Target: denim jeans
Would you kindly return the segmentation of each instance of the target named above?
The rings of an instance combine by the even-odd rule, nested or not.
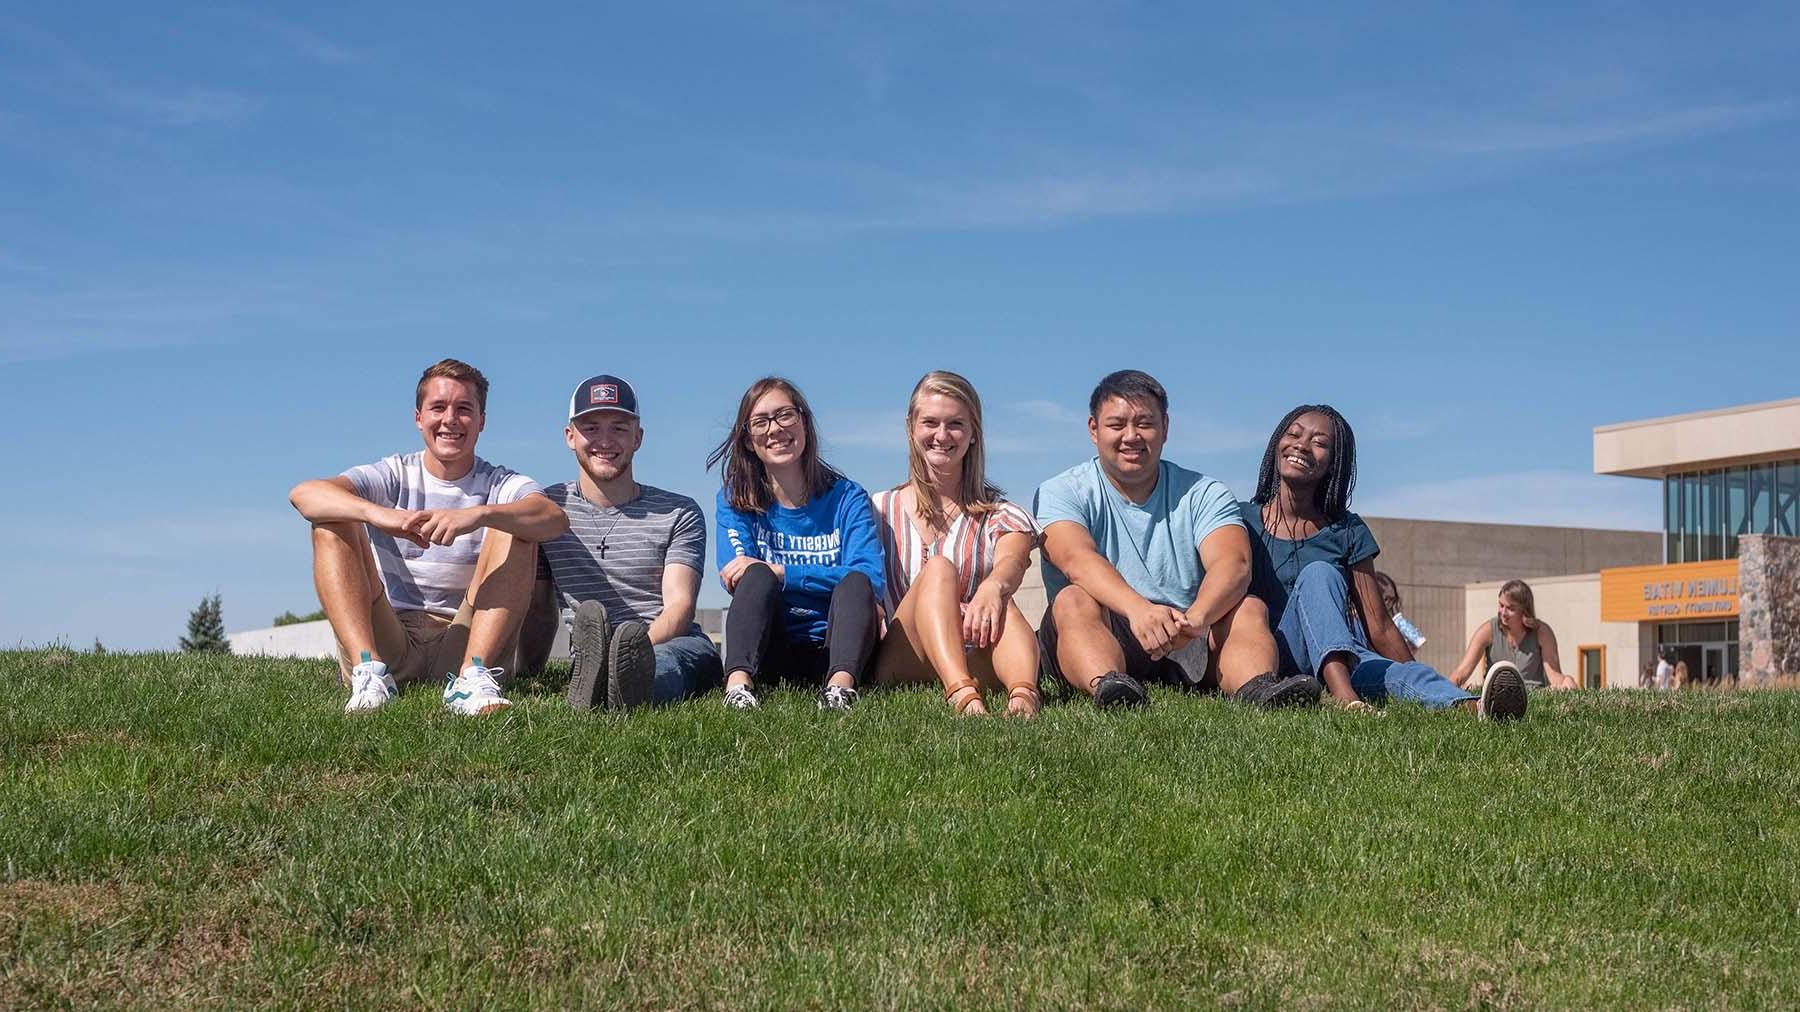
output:
[[[1360,698],[1376,703],[1388,698],[1418,702],[1430,709],[1444,709],[1473,698],[1423,662],[1395,662],[1371,650],[1361,625],[1347,618],[1349,588],[1340,567],[1322,561],[1306,564],[1296,581],[1275,632],[1284,673],[1308,673],[1323,680],[1324,661],[1333,654],[1351,654],[1350,685]]]
[[[724,675],[720,655],[710,638],[699,633],[677,637],[654,646],[655,670],[652,697],[653,703],[662,704],[676,702],[701,694],[722,684]]]

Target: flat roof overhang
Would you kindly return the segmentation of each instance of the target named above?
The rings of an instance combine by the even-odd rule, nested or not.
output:
[[[1596,474],[1659,478],[1669,474],[1800,458],[1800,397],[1783,400],[1602,426],[1594,428],[1594,469]]]

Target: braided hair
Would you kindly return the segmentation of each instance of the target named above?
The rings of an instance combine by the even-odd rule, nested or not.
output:
[[[1354,432],[1349,424],[1337,410],[1327,404],[1303,404],[1292,409],[1283,417],[1270,436],[1260,468],[1254,503],[1261,507],[1275,500],[1279,479],[1277,468],[1280,440],[1295,420],[1306,413],[1317,413],[1325,417],[1331,425],[1332,451],[1327,473],[1314,489],[1314,503],[1329,523],[1341,519],[1348,510],[1356,479],[1356,453]]]

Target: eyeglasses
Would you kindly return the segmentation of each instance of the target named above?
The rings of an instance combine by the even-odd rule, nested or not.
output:
[[[768,415],[753,415],[748,420],[748,430],[753,435],[766,435],[773,427],[778,426],[784,429],[792,427],[801,416],[800,410],[788,405]]]

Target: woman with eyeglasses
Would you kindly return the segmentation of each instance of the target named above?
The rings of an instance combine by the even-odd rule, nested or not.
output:
[[[908,483],[874,495],[886,563],[889,622],[876,662],[877,684],[939,683],[956,714],[986,715],[983,690],[1006,692],[1009,716],[1035,717],[1041,705],[1037,682],[1039,653],[1034,632],[1012,598],[1021,583],[1038,536],[1033,517],[986,481],[980,399],[967,379],[950,371],[926,373],[912,391],[906,416],[910,473]]]
[[[799,390],[783,377],[763,377],[742,396],[731,432],[707,459],[707,466],[721,465],[722,485],[716,500],[717,556],[721,584],[733,596],[726,623],[726,707],[749,710],[758,706],[757,688],[783,679],[820,685],[818,707],[846,712],[857,700],[857,686],[878,636],[878,602],[884,592],[883,556],[867,492],[820,460],[814,418]]]

